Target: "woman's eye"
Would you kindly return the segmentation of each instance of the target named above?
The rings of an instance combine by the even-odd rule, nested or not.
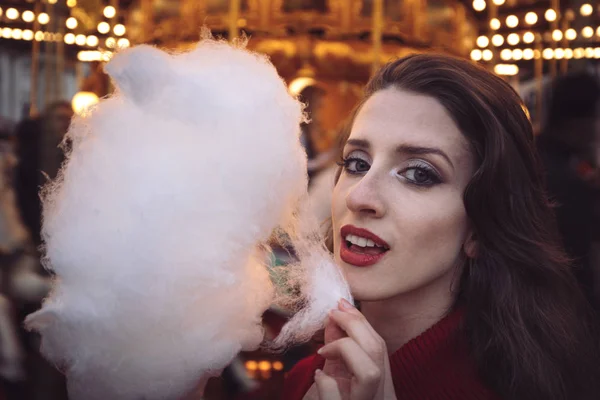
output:
[[[411,183],[418,185],[426,186],[433,185],[440,182],[440,179],[437,174],[433,171],[427,168],[423,167],[411,167],[404,170],[401,175]]]
[[[370,165],[367,161],[357,158],[348,158],[344,160],[343,165],[344,169],[349,173],[354,174],[358,174],[366,172],[370,169]]]

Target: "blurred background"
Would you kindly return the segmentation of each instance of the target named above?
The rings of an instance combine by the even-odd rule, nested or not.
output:
[[[143,42],[182,51],[194,45],[204,24],[216,35],[232,40],[244,34],[251,37],[249,48],[268,55],[293,92],[307,103],[312,122],[302,125],[302,140],[309,157],[310,194],[315,198],[315,212],[322,221],[328,219],[338,135],[373,71],[390,59],[418,52],[442,52],[473,60],[508,81],[523,98],[531,118],[547,174],[549,194],[558,202],[557,216],[566,249],[575,260],[578,276],[592,304],[598,304],[598,220],[600,103],[600,3],[595,0],[24,0],[0,0],[0,399],[66,399],[64,377],[38,355],[39,337],[21,329],[24,316],[39,307],[49,288],[49,276],[39,263],[40,218],[39,186],[56,175],[69,144],[61,143],[72,117],[112,92],[111,83],[102,68],[115,51]],[[220,377],[210,381],[205,399],[278,399],[285,372],[317,346],[319,339],[280,355],[259,351],[241,354]],[[263,316],[267,335],[273,338],[289,316],[286,310],[272,308]],[[284,265],[294,258],[290,249],[276,248],[273,265]]]

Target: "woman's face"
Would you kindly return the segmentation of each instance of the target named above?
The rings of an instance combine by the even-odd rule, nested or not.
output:
[[[464,249],[470,254],[474,246],[463,201],[463,193],[474,171],[474,160],[466,140],[444,107],[434,98],[394,88],[389,88],[375,93],[363,106],[355,119],[351,134],[343,152],[345,166],[333,191],[332,208],[335,259],[343,269],[356,299],[366,301],[382,300],[428,288],[437,291],[448,291],[452,282],[464,262]]]

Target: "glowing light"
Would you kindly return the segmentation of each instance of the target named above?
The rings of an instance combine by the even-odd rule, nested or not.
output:
[[[6,18],[10,20],[14,20],[18,18],[19,16],[19,12],[14,8],[11,8],[7,9],[5,14]]]
[[[283,370],[283,363],[279,361],[274,361],[272,365],[274,370],[279,371]]]
[[[534,12],[528,12],[525,16],[525,22],[530,25],[534,25],[538,21],[538,17],[536,13]]]
[[[517,17],[514,15],[509,15],[506,19],[506,25],[510,28],[514,28],[517,26],[518,26],[519,21]]]
[[[482,48],[488,47],[489,41],[488,37],[484,36],[479,36],[476,41],[477,45]]]
[[[555,29],[552,33],[552,39],[555,41],[559,41],[562,39],[563,35],[562,31],[558,30],[560,29]]]
[[[535,35],[531,32],[525,32],[523,36],[523,41],[526,43],[532,43],[535,39]]]
[[[573,54],[574,52],[574,58],[576,59],[580,59],[584,57],[585,55],[584,49],[582,48],[575,48]]]
[[[129,40],[125,38],[122,38],[117,41],[117,47],[122,48],[126,48],[130,46],[130,44]]]
[[[510,49],[503,49],[500,54],[501,59],[507,61],[512,59],[512,50]]]
[[[77,92],[71,102],[73,110],[76,114],[80,115],[86,112],[91,107],[99,102],[99,98],[95,93],[91,92]]]
[[[505,2],[505,0],[493,0],[493,2],[495,5],[500,6],[504,4]]]
[[[28,10],[26,11],[24,11],[21,16],[24,22],[30,22],[34,21],[35,17],[35,15],[32,11]]]
[[[21,40],[22,38],[22,33],[23,33],[21,29],[20,29],[17,28],[12,30],[12,38],[16,40]]]
[[[53,37],[53,35],[49,32],[43,32],[43,40],[46,41],[51,41]]]
[[[116,36],[122,36],[126,33],[126,29],[124,25],[120,24],[118,24],[114,26],[113,31]]]
[[[517,61],[522,59],[523,57],[523,51],[520,49],[514,49],[513,51],[512,58]]]
[[[98,45],[99,44],[99,40],[97,36],[91,35],[90,35],[86,38],[86,42],[87,46],[92,47],[94,47]]]
[[[513,76],[518,74],[519,70],[518,66],[513,64],[497,64],[494,68],[495,73],[499,75],[502,75]]]
[[[75,43],[75,35],[72,33],[66,33],[64,37],[64,42],[71,45]]]
[[[488,49],[484,49],[482,53],[483,60],[488,61],[492,60],[493,56],[493,54],[491,50]]]
[[[513,46],[518,44],[520,40],[519,35],[515,33],[512,33],[508,35],[507,40],[508,44]]]
[[[554,53],[553,49],[549,48],[547,48],[543,50],[542,55],[544,59],[549,60],[553,58],[554,57]]]
[[[563,49],[562,48],[558,48],[554,50],[554,57],[557,59],[563,59],[565,54]]]
[[[591,15],[593,11],[593,7],[589,4],[583,4],[580,8],[580,12],[582,16],[587,16]]]
[[[258,365],[256,361],[250,360],[251,361],[246,361],[245,366],[247,370],[252,371],[256,371],[258,367]]]
[[[86,36],[82,34],[77,34],[75,38],[75,43],[79,46],[84,46],[86,42],[87,38]]]
[[[74,29],[77,28],[78,24],[78,23],[77,19],[73,17],[69,17],[66,21],[66,27],[70,29]]]
[[[588,58],[593,58],[594,56],[594,49],[590,47],[589,47],[585,49],[585,57]]]
[[[29,41],[33,40],[34,35],[32,30],[27,29],[23,31],[23,40]]]
[[[268,361],[260,361],[258,364],[258,369],[262,371],[269,371],[271,368],[271,363]]]
[[[12,36],[12,29],[10,28],[2,28],[4,29],[0,29],[1,31],[1,36],[7,39],[10,39]]]
[[[486,7],[486,2],[482,0],[474,0],[472,4],[473,9],[476,11],[483,11]]]
[[[499,19],[495,18],[494,18],[490,20],[490,28],[493,30],[497,30],[500,28],[501,24]]]
[[[116,40],[114,38],[110,37],[106,39],[105,43],[106,47],[110,48],[114,48],[116,45]]]
[[[589,26],[587,26],[582,29],[582,36],[585,38],[591,38],[594,34],[594,29]]]
[[[598,47],[594,49],[594,58],[596,58],[596,59],[600,58],[600,47]]]
[[[306,87],[313,86],[316,82],[314,78],[301,76],[291,81],[288,87],[289,92],[293,95],[297,95],[301,93]],[[481,51],[477,49],[474,50],[478,51],[481,56]]]
[[[501,46],[504,42],[504,38],[502,35],[498,34],[497,34],[492,37],[492,44],[497,47]]]
[[[600,37],[600,27],[599,25],[596,31],[596,35]]]
[[[572,59],[574,54],[572,49],[570,48],[566,48],[564,51],[564,58],[568,59]]]
[[[536,60],[541,58],[541,51],[537,49],[534,49],[533,54],[534,55],[534,59],[536,59]]]
[[[47,0],[49,4],[56,4],[57,2],[57,0]]]
[[[67,0],[66,4],[67,4],[68,7],[72,8],[76,6],[77,5],[77,1],[75,0]]]
[[[112,6],[106,6],[103,11],[103,15],[107,18],[113,18],[116,14],[116,9]]]
[[[565,33],[565,38],[568,40],[572,40],[576,39],[577,35],[577,33],[575,29],[569,28]]]
[[[534,55],[534,51],[532,49],[528,48],[527,48],[523,50],[523,57],[525,60],[529,60],[533,59]]]
[[[45,37],[44,32],[40,31],[36,31],[34,35],[34,39],[37,41],[43,41]]]
[[[50,18],[48,14],[46,13],[40,13],[37,18],[38,22],[43,25],[47,24],[50,20]]]
[[[552,9],[547,9],[544,15],[546,20],[550,22],[555,21],[557,17],[557,15],[556,11]]]
[[[109,32],[110,30],[110,25],[106,22],[100,22],[97,27],[98,32],[102,34],[105,34]]]

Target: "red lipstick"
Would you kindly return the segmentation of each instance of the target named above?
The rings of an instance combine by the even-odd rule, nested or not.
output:
[[[385,241],[370,231],[350,225],[344,225],[340,231],[341,236],[340,257],[346,263],[356,266],[363,267],[372,265],[376,263],[385,256],[390,247]],[[349,234],[373,241],[376,246],[374,247],[362,247],[349,243],[346,239]]]

